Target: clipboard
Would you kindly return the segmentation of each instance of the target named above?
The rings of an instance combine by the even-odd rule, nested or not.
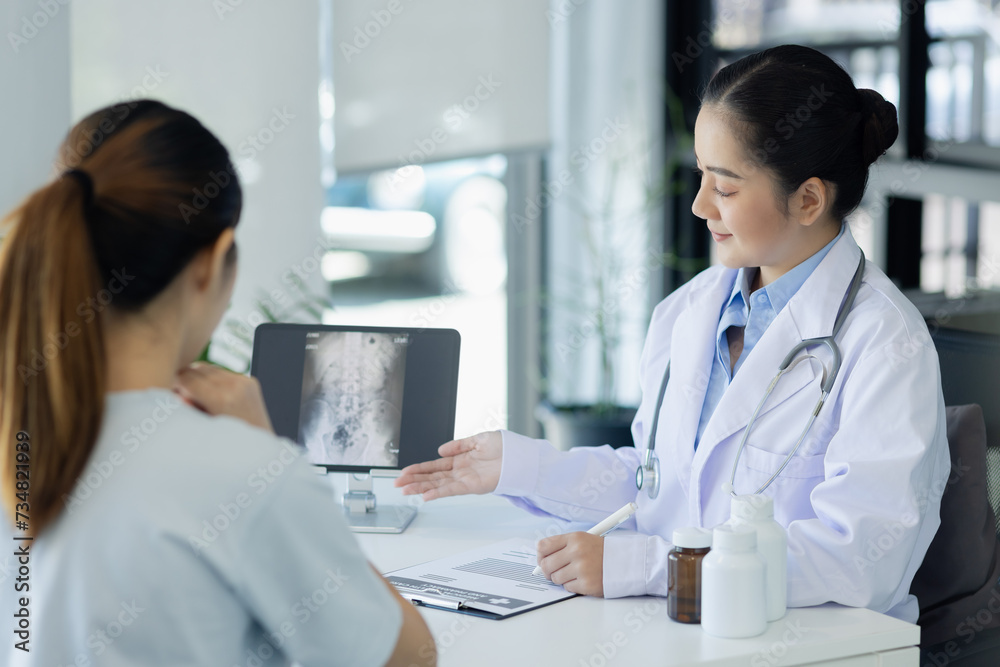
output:
[[[385,578],[396,587],[400,595],[417,605],[468,614],[494,620],[500,620],[578,596],[549,581],[542,575],[532,575],[537,557],[533,543],[525,539],[515,538],[429,562],[385,573]]]

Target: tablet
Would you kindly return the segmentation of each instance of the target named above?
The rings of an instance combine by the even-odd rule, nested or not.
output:
[[[358,473],[381,469],[400,469],[408,465],[437,458],[437,448],[454,437],[460,339],[458,332],[450,329],[291,324],[262,324],[256,328],[250,373],[260,381],[266,406],[275,432],[306,447],[311,462],[330,471]]]

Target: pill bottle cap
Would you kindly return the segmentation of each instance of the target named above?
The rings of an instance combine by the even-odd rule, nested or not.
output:
[[[712,547],[712,532],[704,528],[692,527],[676,528],[672,534],[674,547],[696,549]]]
[[[728,525],[724,524],[713,528],[713,548],[734,551],[755,551],[757,546],[757,534],[754,528],[744,525]]]
[[[731,497],[731,516],[733,520],[755,521],[768,520],[773,519],[774,512],[773,507],[773,499],[769,496],[758,494],[748,494]]]

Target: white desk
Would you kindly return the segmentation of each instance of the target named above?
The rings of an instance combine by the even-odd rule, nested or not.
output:
[[[919,627],[867,610],[828,605],[812,608],[790,609],[784,619],[772,623],[765,634],[752,639],[730,640],[709,637],[696,625],[680,624],[667,618],[665,598],[639,597],[608,600],[579,597],[499,621],[432,609],[420,608],[437,642],[441,665],[471,665],[478,667],[525,665],[604,667],[611,665],[710,665],[714,667],[769,667],[816,664],[826,667],[917,667]],[[391,486],[391,480],[375,479],[375,488],[380,504],[420,504],[420,510],[412,525],[401,535],[357,534],[372,563],[385,572],[513,537],[556,533],[554,522],[529,515],[500,499],[488,496],[450,498],[422,504],[419,499],[401,498]],[[334,475],[334,483],[340,491],[346,486],[343,476]]]

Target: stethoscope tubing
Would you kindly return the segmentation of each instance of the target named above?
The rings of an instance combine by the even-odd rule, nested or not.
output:
[[[831,352],[833,357],[829,374],[824,364],[821,384],[821,395],[798,439],[781,464],[765,483],[753,493],[760,494],[770,486],[787,466],[804,441],[827,398],[841,369],[842,355],[835,338],[839,333],[854,303],[862,282],[866,261],[863,251],[849,289],[839,309],[831,335],[803,340],[790,350],[779,366],[778,370],[752,414],[744,431],[734,460],[729,483],[722,486],[732,495],[736,495],[734,487],[738,465],[753,426],[763,406],[782,376],[804,360],[817,357],[811,354],[796,358],[800,352],[816,345],[826,345]],[[655,439],[661,409],[670,375],[670,361],[668,360],[660,386],[642,465],[636,470],[636,482],[639,490],[646,489],[651,500],[658,495],[660,483],[658,458],[655,453]]]

